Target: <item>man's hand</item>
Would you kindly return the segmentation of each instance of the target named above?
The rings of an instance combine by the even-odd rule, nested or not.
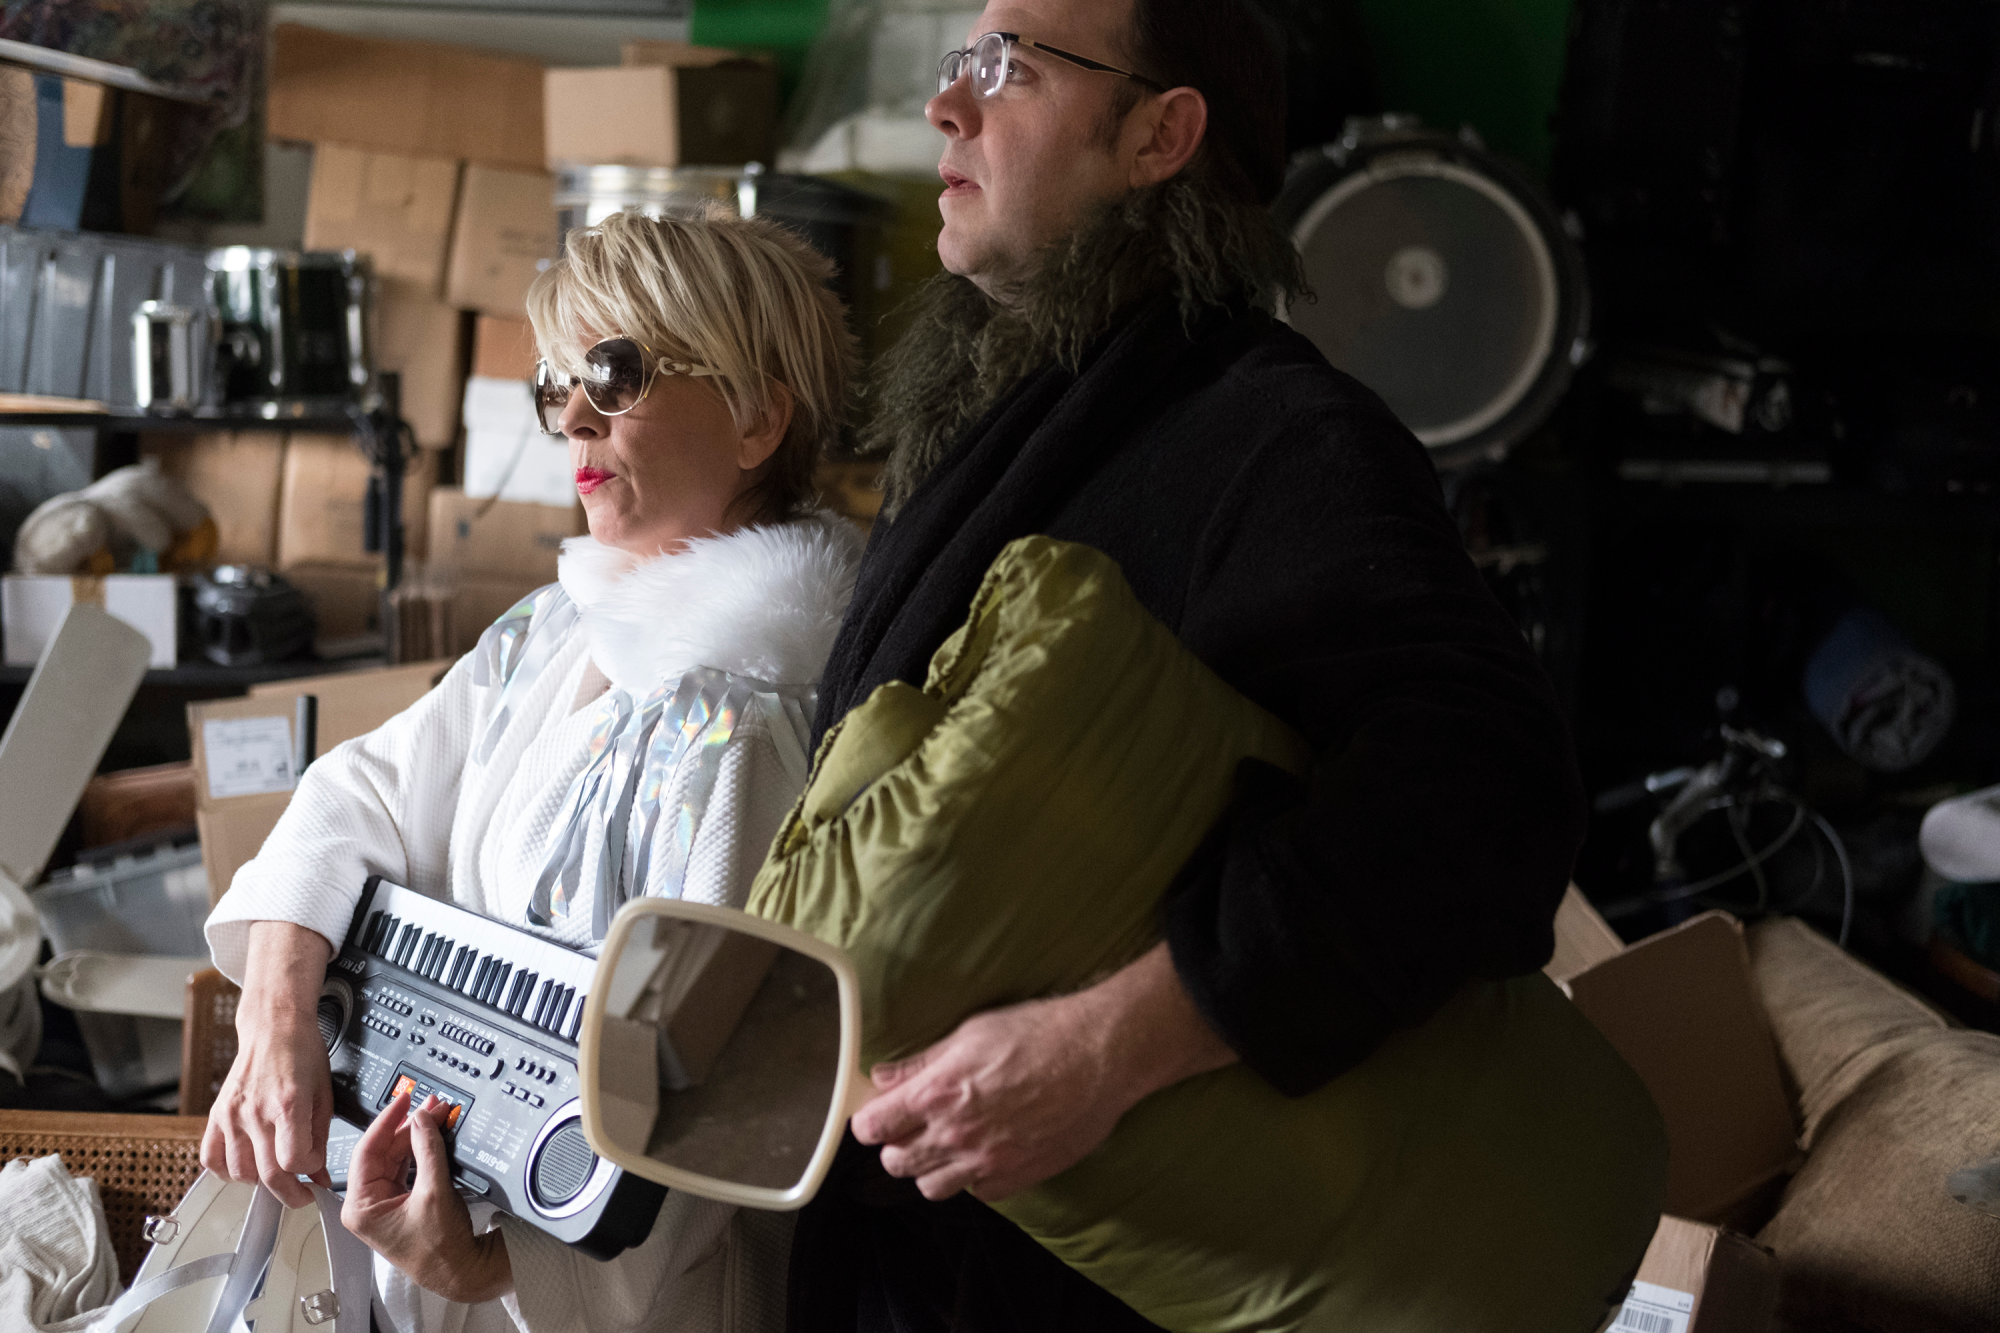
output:
[[[383,1109],[355,1147],[342,1219],[346,1228],[419,1285],[450,1300],[470,1305],[496,1299],[513,1291],[513,1277],[503,1235],[497,1229],[475,1237],[467,1207],[455,1192],[439,1125],[446,1108],[435,1096],[412,1112],[409,1094],[404,1092]],[[413,1160],[417,1170],[414,1185],[404,1188]]]
[[[882,1144],[883,1167],[894,1176],[914,1177],[926,1199],[942,1200],[965,1188],[983,1200],[999,1200],[1068,1169],[1104,1141],[1126,1110],[1150,1093],[1192,1075],[1232,1063],[1237,1057],[1201,1019],[1174,972],[1166,944],[1161,944],[1111,978],[1084,992],[974,1015],[943,1040],[908,1060],[875,1067],[870,1076],[882,1093],[852,1118],[853,1133],[863,1143]]]
[[[238,1054],[211,1110],[201,1149],[202,1165],[232,1181],[261,1182],[288,1207],[302,1207],[312,1202],[311,1190],[296,1178],[303,1173],[328,1186],[324,1154],[332,1108],[329,1063],[316,1021],[316,1003],[332,950],[317,932],[286,922],[257,922],[252,925],[244,991],[237,1008]]]

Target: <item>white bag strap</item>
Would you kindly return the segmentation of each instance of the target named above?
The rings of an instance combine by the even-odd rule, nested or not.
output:
[[[370,1333],[370,1312],[373,1290],[373,1268],[372,1251],[341,1224],[341,1199],[331,1191],[316,1185],[313,1190],[322,1221],[322,1229],[330,1260],[330,1267],[337,1304],[337,1313],[330,1333]]]
[[[134,1285],[104,1311],[92,1328],[113,1331],[161,1297],[199,1281],[226,1275],[223,1290],[205,1327],[205,1333],[228,1333],[249,1303],[273,1251],[284,1206],[260,1184],[255,1191],[234,1251],[191,1261]]]

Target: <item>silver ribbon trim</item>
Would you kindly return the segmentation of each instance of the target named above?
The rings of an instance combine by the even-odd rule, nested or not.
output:
[[[483,632],[474,650],[473,684],[483,687],[499,686],[502,694],[493,715],[472,749],[472,758],[481,764],[488,762],[521,699],[528,695],[580,617],[580,610],[558,584],[549,584],[524,597]]]
[[[761,710],[774,734],[802,749],[816,698],[815,687],[782,687],[712,668],[697,668],[652,690],[641,701],[616,688],[599,701],[585,767],[573,781],[556,817],[541,872],[525,916],[528,924],[548,929],[570,921],[590,903],[592,941],[602,940],[616,911],[633,896],[681,897],[694,843],[716,784],[724,754],[749,709]],[[588,863],[593,830],[602,830],[601,850],[593,873]]]

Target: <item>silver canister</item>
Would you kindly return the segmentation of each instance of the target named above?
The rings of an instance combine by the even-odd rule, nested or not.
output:
[[[206,309],[155,300],[142,301],[132,315],[134,403],[142,410],[157,414],[188,413],[204,405],[210,395],[215,346],[215,325]]]

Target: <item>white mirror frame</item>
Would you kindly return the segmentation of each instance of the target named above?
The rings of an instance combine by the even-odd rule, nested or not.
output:
[[[844,951],[793,928],[728,908],[664,898],[641,898],[628,902],[615,916],[602,947],[579,1031],[579,1077],[582,1123],[587,1140],[600,1157],[637,1176],[708,1199],[771,1211],[793,1211],[810,1201],[828,1173],[852,1111],[875,1094],[873,1086],[858,1067],[861,1027],[859,978]],[[788,1189],[752,1186],[707,1176],[618,1148],[605,1135],[597,1095],[602,1034],[610,980],[637,926],[655,916],[742,932],[804,955],[828,966],[836,978],[840,1025],[837,1072],[826,1122],[801,1179]]]

